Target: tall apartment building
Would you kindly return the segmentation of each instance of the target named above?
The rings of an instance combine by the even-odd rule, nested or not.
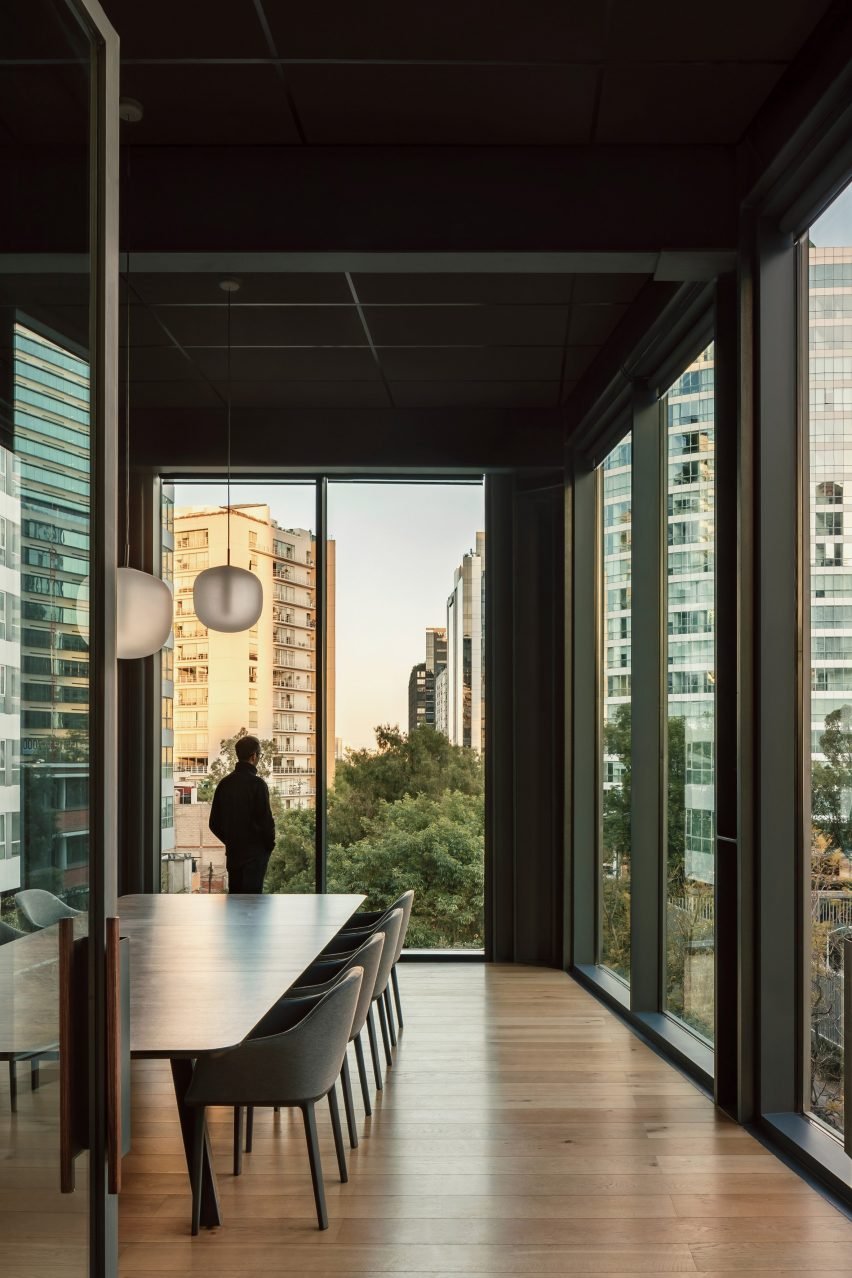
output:
[[[422,724],[436,726],[436,702],[435,698],[436,678],[446,668],[447,654],[446,628],[442,627],[428,627],[426,631],[426,661],[413,666],[409,680],[409,697],[408,728],[409,734]]]
[[[809,248],[810,537],[811,541],[811,758],[824,761],[821,742],[827,714],[840,709],[846,731],[852,729],[852,352],[852,247]],[[852,794],[845,801],[852,805]]]
[[[176,838],[175,824],[174,753],[174,629],[161,650],[161,834],[160,846],[162,853],[169,853],[175,848]],[[163,580],[174,590],[174,485],[163,483],[161,491],[161,572]]]
[[[175,645],[174,765],[176,778],[183,781],[207,772],[220,751],[220,742],[242,729],[275,743],[269,784],[279,792],[286,808],[314,807],[316,792],[316,718],[319,706],[316,661],[316,538],[309,530],[283,528],[272,519],[268,505],[232,506],[230,519],[231,563],[252,570],[261,580],[264,594],[263,612],[251,631],[230,634],[209,630],[194,615],[193,586],[199,571],[226,561],[228,516],[224,507],[177,508],[174,521]],[[326,761],[330,783],[334,774],[334,634],[335,544],[329,541],[327,552],[327,688]]]
[[[666,507],[667,551],[667,667],[666,712],[669,721],[683,720],[685,781],[684,802],[684,858],[686,878],[712,884],[714,876],[715,576],[715,532],[714,353],[712,343],[670,388],[667,398],[668,473]],[[604,638],[605,667],[604,716],[609,721],[631,698],[632,577],[631,573],[632,487],[632,442],[629,436],[614,449],[604,463],[603,490]],[[617,757],[604,757],[604,786],[620,785],[622,763]]]
[[[465,554],[462,563],[455,571],[453,590],[447,602],[446,651],[447,667],[436,675],[435,685],[436,727],[454,744],[472,747],[481,752],[485,743],[484,620],[485,582],[485,532],[476,532],[476,549]]]
[[[88,603],[90,486],[89,365],[83,357],[45,334],[20,322],[14,326],[14,468],[11,453],[0,449],[0,658],[0,891],[26,882],[56,891],[84,890],[88,879],[88,728],[89,692]],[[27,866],[20,864],[21,824],[26,823]]]
[[[435,675],[433,671],[428,670],[425,662],[420,662],[412,668],[409,679],[408,698],[408,729],[409,735],[422,725],[435,725]]]

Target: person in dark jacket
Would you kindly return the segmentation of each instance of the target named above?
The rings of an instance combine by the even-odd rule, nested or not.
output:
[[[210,831],[225,845],[230,894],[245,894],[262,893],[265,874],[270,855],[275,845],[275,826],[266,782],[256,773],[260,754],[260,743],[256,737],[244,736],[236,741],[237,764],[234,770],[220,781],[214,793],[209,820]]]

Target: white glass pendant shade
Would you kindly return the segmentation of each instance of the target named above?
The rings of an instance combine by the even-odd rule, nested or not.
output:
[[[260,580],[250,571],[231,565],[222,565],[202,571],[196,578],[193,591],[195,613],[200,621],[210,629],[223,632],[238,632],[250,629],[260,617],[263,606],[263,590]]]
[[[167,640],[173,623],[173,598],[167,583],[152,575],[130,567],[119,567],[116,574],[117,596],[117,655],[119,659],[131,660],[149,656],[159,651]]]

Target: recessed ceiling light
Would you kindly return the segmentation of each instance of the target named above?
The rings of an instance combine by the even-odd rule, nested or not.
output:
[[[119,114],[122,121],[130,123],[136,123],[142,120],[144,113],[143,105],[138,100],[128,97],[121,97],[119,105]]]

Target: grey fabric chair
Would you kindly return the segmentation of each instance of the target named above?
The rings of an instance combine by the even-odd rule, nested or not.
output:
[[[351,949],[359,936],[369,935],[372,930],[383,925],[383,921],[392,910],[402,908],[404,916],[391,973],[391,981],[399,1026],[401,1030],[404,1024],[402,1012],[397,967],[406,938],[411,916],[414,898],[414,890],[407,890],[386,910],[357,912],[346,926],[330,943],[335,948],[334,953],[341,947],[345,950]],[[394,1024],[389,988],[384,996],[392,1045],[396,1046],[396,1032]]]
[[[81,912],[70,907],[58,897],[43,889],[26,889],[16,894],[15,903],[20,914],[32,931],[38,931],[57,923],[60,919],[78,916]]]
[[[30,1084],[32,1092],[39,1088],[39,1057],[22,1053],[13,1056],[8,1060],[9,1072],[10,1102],[10,1108],[13,1113],[17,1111],[17,1061],[22,1060],[30,1060]],[[10,943],[25,936],[25,933],[0,920],[0,946]]]
[[[354,1043],[366,1115],[370,1117],[372,1110],[361,1037],[361,1033],[369,1015],[386,939],[385,932],[375,932],[349,957],[335,962],[312,967],[284,998],[321,993],[337,984],[353,965],[362,966],[364,975],[349,1040]],[[348,1058],[345,1054],[341,1077],[348,1131],[351,1149],[358,1147],[358,1140]],[[317,977],[322,978],[321,983],[313,983]]]
[[[280,1000],[242,1042],[233,1047],[198,1059],[185,1099],[187,1105],[195,1107],[192,1155],[192,1235],[199,1233],[206,1107],[213,1105],[287,1107],[299,1108],[303,1115],[319,1229],[327,1229],[328,1223],[315,1114],[315,1103],[328,1095],[341,1180],[347,1180],[345,1155],[334,1086],[341,1069],[362,986],[363,968],[355,966],[330,990],[318,996]]]

